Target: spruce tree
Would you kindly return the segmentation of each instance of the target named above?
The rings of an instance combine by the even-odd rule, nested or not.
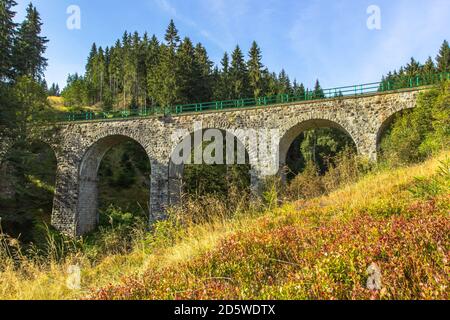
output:
[[[13,43],[15,35],[15,31],[16,25],[13,20],[16,13],[11,10],[17,3],[13,0],[0,0],[0,81],[1,81],[12,76],[12,69],[13,65],[12,52]]]
[[[256,42],[254,40],[251,47],[249,54],[248,68],[249,78],[249,84],[252,90],[252,92],[255,98],[260,97],[263,89],[262,76],[263,65],[261,61],[262,57],[261,51]]]
[[[278,85],[279,85],[277,94],[290,94],[292,93],[292,89],[289,77],[288,76],[284,69],[283,68],[279,75],[278,80]]]
[[[313,93],[314,98],[317,99],[324,98],[325,96],[322,88],[321,87],[319,80],[317,78],[315,85]]]
[[[149,101],[151,105],[156,105],[156,96],[152,90],[156,87],[156,83],[158,82],[157,68],[159,64],[160,54],[160,45],[157,38],[154,34],[151,39],[147,48],[146,58],[147,78],[147,93]]]
[[[306,91],[303,83],[301,83],[298,91],[297,95],[303,97],[305,96]]]
[[[427,74],[432,73],[433,73],[437,70],[436,69],[435,65],[431,57],[428,57],[428,58],[425,63],[423,67],[423,73]]]
[[[167,44],[169,48],[173,50],[178,48],[180,42],[180,38],[178,34],[178,31],[175,25],[173,20],[171,20],[166,30],[165,37],[166,44]]]
[[[417,76],[421,73],[422,69],[422,67],[419,62],[418,62],[412,57],[410,61],[405,68],[405,75],[409,78]]]
[[[431,57],[429,57],[425,63],[422,69],[422,76],[426,78],[428,81],[436,72],[436,67]]]
[[[195,64],[198,69],[198,74],[196,77],[196,81],[193,90],[195,94],[195,101],[208,101],[212,99],[212,86],[211,79],[213,63],[212,63],[209,58],[206,50],[199,42],[195,48],[194,52]]]
[[[98,52],[96,43],[94,42],[91,47],[91,49],[88,57],[87,62],[85,69],[86,70],[85,75],[87,79],[92,79],[94,74],[94,68],[95,60],[97,56]]]
[[[177,53],[177,72],[179,77],[180,95],[180,103],[186,103],[200,101],[197,96],[197,92],[193,89],[197,86],[197,82],[200,81],[200,67],[197,63],[195,55],[195,50],[193,45],[190,39],[187,36],[182,42]]]
[[[221,71],[219,75],[219,82],[218,86],[215,91],[215,100],[231,100],[233,95],[229,69],[230,68],[229,63],[229,56],[227,52],[225,52],[222,59],[221,60]]]
[[[232,54],[232,58],[230,70],[230,83],[231,83],[233,99],[237,99],[245,97],[248,95],[248,73],[242,52],[239,46],[236,47]]]
[[[30,3],[26,10],[27,14],[25,19],[20,26],[14,46],[14,58],[16,70],[19,76],[29,76],[36,80],[42,79],[44,71],[47,66],[47,59],[43,57],[46,49],[46,45],[48,41],[46,37],[41,36],[41,32],[42,24],[40,16],[35,7]]]
[[[48,95],[51,96],[59,96],[60,94],[60,90],[58,84],[53,83],[49,89],[48,91]]]
[[[181,90],[179,75],[175,67],[177,63],[176,54],[173,49],[165,45],[160,45],[160,55],[158,63],[150,83],[149,84],[149,89],[150,93],[156,100],[159,105],[163,107],[166,107],[174,105],[180,102]]]
[[[440,72],[450,72],[450,49],[449,44],[447,40],[444,40],[444,41],[439,51],[439,53],[437,57],[436,56],[437,67],[437,71]]]

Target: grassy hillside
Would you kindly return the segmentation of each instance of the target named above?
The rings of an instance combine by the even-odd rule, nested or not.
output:
[[[450,223],[449,217],[450,203],[450,151],[419,165],[372,174],[327,196],[290,203],[258,213],[246,212],[229,219],[219,219],[201,224],[178,225],[171,220],[158,223],[151,234],[134,229],[132,250],[128,252],[117,246],[118,241],[113,234],[102,238],[103,245],[112,247],[111,253],[95,262],[90,258],[96,254],[94,247],[75,252],[64,259],[51,258],[49,262],[24,258],[20,267],[3,261],[0,274],[0,298],[59,299],[64,298],[121,299],[308,299],[448,299],[449,275]],[[367,269],[374,262],[381,271],[381,290],[373,291],[366,289]],[[67,289],[66,282],[71,265],[81,266],[81,288],[77,290]]]
[[[48,96],[47,100],[52,111],[61,112],[66,112],[75,111],[75,110],[74,109],[67,106],[63,97],[53,96]],[[76,111],[85,111],[99,112],[103,110],[102,109],[99,105],[94,105],[90,106],[83,106],[82,108],[78,108]]]

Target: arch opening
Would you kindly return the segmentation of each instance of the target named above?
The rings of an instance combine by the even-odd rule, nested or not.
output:
[[[169,166],[169,179],[170,205],[180,204],[182,199],[194,199],[206,196],[214,196],[224,200],[233,192],[245,192],[250,190],[250,184],[251,180],[250,173],[251,166],[250,165],[249,155],[245,146],[237,136],[231,132],[225,130],[213,129],[216,134],[211,136],[207,133],[212,129],[205,129],[199,131],[193,132],[182,140],[189,139],[189,150],[179,150],[175,149],[172,153]],[[173,161],[175,152],[183,156],[184,160],[182,164],[177,164]],[[197,141],[193,138],[195,134],[200,134],[204,139]],[[210,159],[205,161],[205,157],[213,156],[213,161]]]
[[[17,142],[8,150],[0,164],[0,206],[2,231],[11,236],[17,238],[24,243],[41,243],[45,236],[45,225],[50,225],[54,198],[57,164],[56,154],[51,146],[39,140]]]
[[[392,114],[384,120],[378,130],[376,138],[376,142],[377,158],[380,159],[384,159],[386,149],[389,148],[388,143],[389,143],[386,138],[391,134],[394,124],[400,119],[406,115],[411,113],[413,111],[410,109],[404,109],[396,112]]]
[[[77,234],[83,234],[93,231],[99,224],[111,224],[111,212],[131,213],[134,218],[143,218],[148,219],[150,186],[150,161],[144,147],[137,141],[129,137],[121,135],[112,135],[99,140],[90,147],[82,159],[79,174],[79,194],[77,210]]]
[[[281,174],[284,180],[290,181],[297,175],[303,172],[309,163],[314,164],[317,169],[319,174],[322,175],[328,170],[330,165],[334,165],[334,160],[338,154],[346,150],[352,153],[357,153],[357,147],[355,141],[345,128],[333,121],[321,119],[315,119],[302,122],[290,128],[282,138],[280,142],[280,162]]]

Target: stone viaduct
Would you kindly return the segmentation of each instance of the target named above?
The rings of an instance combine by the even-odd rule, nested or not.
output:
[[[382,132],[398,112],[414,107],[419,89],[411,89],[360,96],[301,102],[279,105],[198,113],[191,113],[169,116],[135,118],[103,121],[87,121],[59,123],[46,127],[40,138],[54,150],[57,161],[56,184],[53,206],[52,225],[60,231],[73,236],[81,235],[93,230],[98,222],[97,197],[97,172],[103,157],[110,148],[126,140],[131,140],[140,144],[147,153],[151,166],[151,185],[149,193],[150,213],[151,220],[163,218],[166,206],[178,203],[183,173],[183,165],[174,165],[171,161],[171,155],[177,145],[170,140],[173,132],[179,128],[191,133],[194,131],[194,122],[201,121],[203,129],[214,128],[229,132],[239,129],[277,129],[280,136],[273,137],[280,167],[284,166],[289,147],[296,137],[303,131],[314,128],[331,127],[344,131],[352,138],[360,154],[375,161]],[[264,166],[270,165],[263,160],[256,161],[255,156],[261,146],[258,141],[256,145],[244,144],[249,155],[251,184],[256,188],[268,172]],[[12,145],[12,141],[2,140],[0,147],[0,160]]]

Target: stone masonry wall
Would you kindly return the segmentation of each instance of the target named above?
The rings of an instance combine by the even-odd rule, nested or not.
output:
[[[108,149],[129,138],[142,146],[150,159],[151,167],[150,213],[152,219],[164,218],[165,207],[170,203],[176,203],[179,198],[182,170],[177,169],[178,173],[171,169],[170,156],[175,147],[171,138],[176,129],[182,129],[191,134],[194,130],[194,123],[201,121],[203,129],[214,128],[230,132],[239,129],[277,129],[279,134],[272,137],[278,146],[280,166],[284,164],[287,152],[292,142],[302,131],[314,128],[328,126],[335,127],[345,131],[353,138],[359,153],[376,161],[378,143],[381,131],[397,112],[414,107],[418,91],[411,90],[374,95],[297,103],[282,105],[253,108],[225,110],[217,112],[186,114],[175,116],[103,121],[61,123],[52,129],[52,135],[46,138],[58,147],[57,158],[58,164],[52,223],[58,230],[71,235],[81,235],[94,229],[97,222],[97,170],[103,156]],[[270,169],[269,161],[257,161],[258,145],[250,145],[246,148],[250,158],[252,184],[256,187]]]

